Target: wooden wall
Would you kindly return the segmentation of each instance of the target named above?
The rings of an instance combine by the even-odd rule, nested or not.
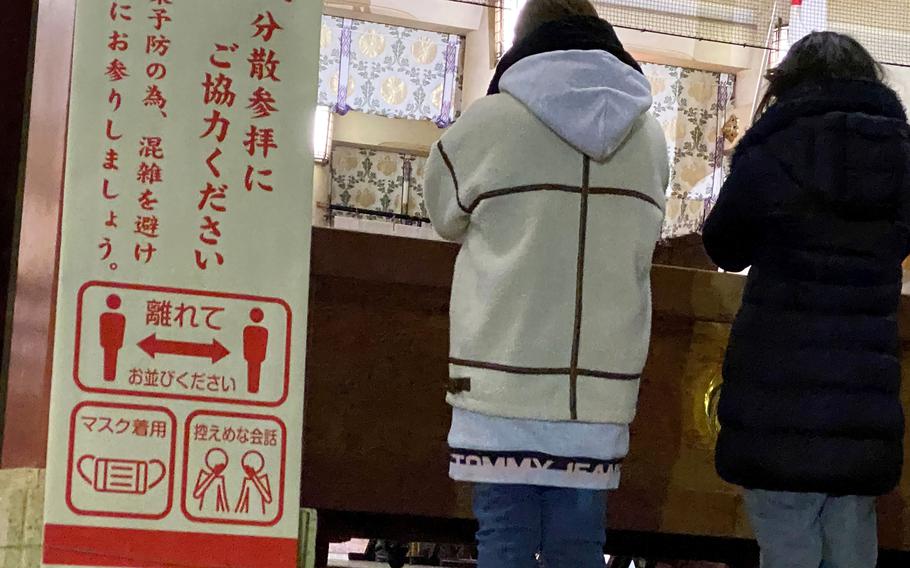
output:
[[[50,393],[50,365],[53,346],[53,323],[59,214],[62,191],[74,17],[76,0],[40,0],[38,6],[28,141],[26,151],[20,234],[14,303],[15,308],[10,329],[10,354],[2,454],[0,463],[4,468],[23,467],[43,467],[45,461]]]
[[[7,360],[6,326],[12,305],[8,291],[12,285],[11,277],[15,267],[15,247],[17,240],[19,199],[21,195],[20,176],[24,156],[23,145],[27,122],[26,118],[31,64],[30,52],[35,4],[30,0],[4,2],[0,8],[0,29],[4,30],[0,38],[0,51],[4,59],[4,79],[0,87],[0,177],[0,337],[4,338],[0,351],[0,410],[4,400]],[[0,443],[2,443],[3,415],[0,411]]]
[[[456,519],[470,519],[470,500],[466,486],[448,481],[446,437],[451,413],[444,401],[447,372],[449,284],[456,248],[448,244],[318,229],[314,232],[310,312],[302,505],[333,511]],[[652,273],[655,311],[651,351],[643,379],[638,417],[632,427],[632,450],[624,469],[621,489],[610,498],[610,528],[626,531],[707,537],[751,538],[739,492],[719,479],[712,464],[716,434],[705,402],[719,376],[732,320],[739,307],[744,279],[738,276],[656,265]],[[910,550],[910,476],[906,476],[900,490],[882,500],[882,544],[889,548]],[[905,324],[910,308],[906,304],[901,311]],[[910,405],[909,384],[904,395]]]

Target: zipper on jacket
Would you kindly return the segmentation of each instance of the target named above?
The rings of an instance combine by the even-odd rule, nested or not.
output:
[[[570,412],[572,420],[578,420],[577,400],[579,359],[583,301],[583,292],[586,246],[588,211],[590,188],[590,158],[585,156],[583,166],[583,180],[581,192],[576,286],[575,310],[570,370]]]

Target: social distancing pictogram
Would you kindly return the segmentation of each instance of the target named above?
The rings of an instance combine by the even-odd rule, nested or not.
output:
[[[286,427],[279,417],[238,412],[199,411],[189,416],[180,435],[175,417],[168,408],[141,404],[171,399],[263,407],[281,405],[287,397],[291,313],[281,300],[200,291],[108,283],[88,283],[79,291],[74,378],[80,389],[89,393],[136,397],[136,405],[87,401],[72,412],[67,498],[70,509],[80,515],[159,519],[170,513],[176,493],[184,517],[193,522],[268,526],[280,520],[283,506]],[[176,455],[182,456],[183,472],[174,471]]]
[[[276,407],[286,400],[289,380],[290,309],[280,300],[197,291],[91,282],[80,291],[74,376],[79,387],[88,392],[196,400]]]

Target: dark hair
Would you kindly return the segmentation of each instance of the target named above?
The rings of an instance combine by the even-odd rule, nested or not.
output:
[[[581,16],[597,18],[599,13],[589,0],[528,0],[518,17],[515,32],[515,42],[517,43],[529,35],[545,23]]]
[[[863,80],[883,82],[885,73],[884,69],[867,50],[864,46],[850,36],[832,32],[814,32],[793,45],[789,53],[777,67],[770,70],[766,76],[769,86],[756,112],[756,118],[793,89],[813,84],[817,85],[830,80],[843,79]]]

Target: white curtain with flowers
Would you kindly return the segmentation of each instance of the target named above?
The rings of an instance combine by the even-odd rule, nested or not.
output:
[[[340,114],[353,110],[387,117],[434,121],[441,127],[449,126],[460,112],[463,71],[462,64],[464,38],[460,36],[323,15],[321,38],[318,104],[330,107]]]
[[[332,159],[332,170],[331,207],[336,215],[370,219],[391,219],[381,214],[396,215],[418,222],[428,217],[424,202],[423,181],[426,157],[405,153],[386,151],[350,146],[340,146],[335,149]]]
[[[665,240],[700,232],[709,209],[720,190],[724,179],[723,130],[733,92],[734,76],[730,74],[654,64],[642,64],[643,69],[652,86],[654,101],[652,111],[663,127],[666,136],[671,166],[671,179],[667,194],[667,215],[662,235]]]

